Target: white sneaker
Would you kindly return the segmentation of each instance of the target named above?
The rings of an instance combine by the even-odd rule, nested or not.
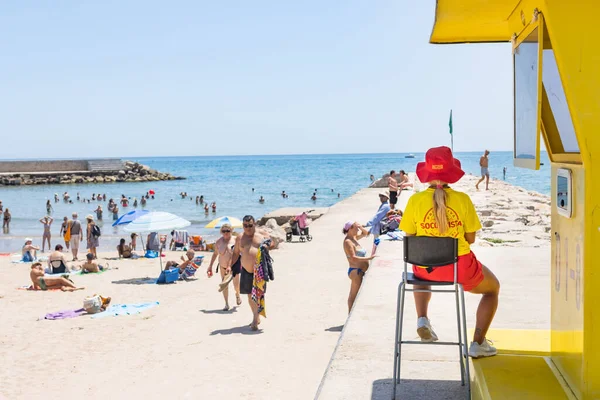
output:
[[[433,342],[438,340],[438,338],[431,326],[429,319],[425,317],[419,317],[417,323],[417,332],[422,342]]]
[[[481,345],[474,341],[470,344],[469,351],[469,355],[473,358],[489,357],[497,354],[497,349],[491,345],[493,343],[485,338]]]

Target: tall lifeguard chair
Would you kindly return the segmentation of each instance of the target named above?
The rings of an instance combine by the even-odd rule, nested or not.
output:
[[[543,138],[552,166],[552,181],[551,264],[547,266],[551,272],[551,312],[550,355],[542,358],[545,362],[531,362],[532,355],[503,356],[502,385],[493,394],[487,389],[485,380],[494,376],[486,376],[485,360],[474,360],[473,398],[553,398],[600,399],[600,308],[596,308],[600,302],[600,261],[595,248],[600,245],[600,38],[598,32],[600,2],[593,0],[437,0],[434,25],[430,40],[433,44],[491,42],[511,42],[513,50],[514,90],[514,164],[519,167],[538,169],[540,164],[540,143]],[[530,382],[515,392],[510,384],[521,377],[510,375],[514,363],[528,363],[542,382]],[[540,397],[535,385],[557,385],[551,396]]]

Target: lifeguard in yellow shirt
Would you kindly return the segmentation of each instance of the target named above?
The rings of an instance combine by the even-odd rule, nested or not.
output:
[[[472,201],[467,194],[453,190],[447,185],[457,182],[464,174],[459,160],[454,158],[450,149],[446,146],[429,149],[426,154],[425,161],[418,163],[416,173],[421,182],[429,184],[429,189],[410,196],[400,226],[407,236],[453,237],[458,239],[458,282],[462,284],[465,291],[482,295],[476,314],[476,329],[468,353],[475,358],[493,356],[498,352],[485,337],[497,309],[500,284],[495,275],[485,266],[479,262],[470,248],[470,244],[474,243],[477,231],[482,228]],[[423,292],[413,292],[418,316],[417,332],[422,341],[429,342],[438,340],[427,316],[428,304],[431,298],[431,293]],[[412,266],[415,277],[423,280],[436,281],[453,281],[454,276],[453,264],[436,268],[429,272],[424,267]],[[429,286],[415,286],[415,289],[429,289]]]

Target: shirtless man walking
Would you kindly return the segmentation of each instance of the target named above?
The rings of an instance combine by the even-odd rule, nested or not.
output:
[[[488,155],[491,153],[487,150],[485,150],[484,154],[480,159],[481,175],[482,175],[481,179],[477,182],[476,187],[477,191],[479,189],[479,185],[485,178],[486,182],[486,190],[489,190],[488,186],[489,184],[489,173],[488,166],[489,162]]]
[[[243,219],[243,234],[237,236],[232,256],[226,269],[226,274],[231,273],[231,269],[232,261],[241,256],[240,293],[248,295],[248,301],[253,314],[253,319],[249,327],[256,332],[260,323],[260,318],[258,310],[258,306],[252,299],[252,293],[254,273],[254,267],[258,250],[265,237],[256,232],[256,223],[254,217],[250,215],[246,215]]]
[[[228,285],[231,280],[233,280],[236,296],[236,304],[241,306],[240,287],[240,283],[241,263],[236,260],[232,263],[233,248],[236,241],[233,237],[232,232],[232,227],[228,224],[223,224],[220,230],[222,236],[215,242],[215,251],[211,259],[207,272],[208,278],[212,277],[213,273],[212,267],[218,256],[218,262],[221,267],[220,271],[222,282],[220,286],[220,290],[223,294],[225,302],[224,312],[230,310],[229,303],[229,294]],[[227,269],[231,265],[232,278],[226,273]]]
[[[391,170],[388,179],[388,186],[390,194],[389,203],[390,203],[390,207],[393,211],[397,202],[398,188],[398,183],[396,179],[395,178],[396,174],[394,170]]]

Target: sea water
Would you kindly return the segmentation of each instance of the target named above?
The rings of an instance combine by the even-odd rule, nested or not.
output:
[[[63,218],[77,212],[81,220],[101,204],[104,211],[104,221],[100,224],[102,228],[101,247],[116,244],[117,238],[129,236],[119,227],[112,228],[112,217],[107,209],[107,202],[77,202],[76,196],[87,199],[94,193],[102,193],[118,201],[122,194],[132,199],[128,208],[120,208],[120,214],[133,210],[133,198],[139,198],[152,188],[156,193],[154,201],[149,199],[145,209],[152,211],[168,211],[191,221],[188,231],[209,238],[217,236],[218,232],[203,227],[214,218],[224,216],[242,217],[249,214],[258,219],[268,212],[283,207],[298,207],[308,210],[315,207],[328,207],[369,185],[371,173],[377,178],[391,170],[415,172],[416,164],[424,159],[424,153],[415,153],[415,158],[405,158],[406,154],[393,154],[281,155],[249,156],[157,157],[131,159],[160,171],[187,178],[179,181],[60,185],[0,186],[0,199],[11,212],[12,220],[9,232],[0,233],[0,251],[13,251],[15,243],[20,244],[25,236],[32,236],[35,244],[40,243],[43,229],[39,219],[46,214],[46,200],[50,198],[53,208],[52,216],[55,220],[52,227],[53,244],[58,243],[60,226]],[[530,190],[546,194],[550,193],[550,164],[546,153],[542,153],[543,166],[537,171],[513,167],[512,152],[492,152],[488,159],[491,178],[503,179],[503,167],[507,167],[506,181]],[[458,152],[454,155],[460,160],[466,173],[480,175],[479,159],[482,154],[473,152]],[[217,211],[205,215],[203,206],[195,204],[195,196],[204,195],[204,202],[216,202]],[[55,192],[61,197],[66,190],[72,196],[73,204],[52,201]],[[181,199],[180,192],[187,192],[189,197]],[[312,202],[311,197],[316,190],[317,200]],[[282,190],[288,194],[287,199],[281,196]],[[260,195],[266,199],[264,203],[259,203]],[[374,212],[377,203],[374,199]]]

